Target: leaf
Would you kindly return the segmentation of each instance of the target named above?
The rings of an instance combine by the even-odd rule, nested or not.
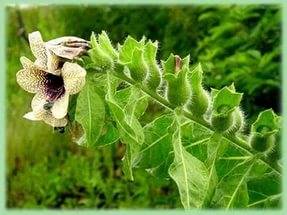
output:
[[[198,63],[190,72],[189,70],[188,76],[189,74],[189,79],[191,82],[191,87],[194,88],[201,87],[203,77],[201,76],[203,76],[203,72],[202,67],[200,63]]]
[[[197,208],[201,208],[203,204],[207,190],[208,184],[208,171],[203,162],[199,160],[186,151],[182,145],[181,139],[181,135],[177,119],[176,119],[174,123],[175,131],[172,138],[174,153],[174,160],[169,169],[169,174],[176,183],[177,184],[181,200],[182,203],[185,209]]]
[[[155,177],[162,180],[165,179],[170,179],[169,170],[169,168],[173,161],[173,157],[174,157],[172,152],[170,152],[160,165],[154,168],[148,169],[148,172]]]
[[[145,126],[144,129],[145,140],[142,146],[141,150],[139,154],[141,158],[140,163],[139,161],[138,167],[148,169],[157,167],[163,164],[167,159],[169,154],[172,150],[172,142],[171,144],[172,133],[168,130],[173,121],[173,117],[169,114],[170,115],[165,115],[161,116]]]
[[[111,114],[117,125],[117,128],[119,132],[119,136],[121,141],[126,145],[126,150],[125,155],[123,159],[123,168],[124,172],[128,179],[133,180],[133,176],[132,169],[138,161],[138,153],[143,142],[144,138],[143,130],[140,124],[136,118],[132,116],[128,116],[128,115],[117,102],[114,97],[114,93],[109,80],[109,73],[107,77],[108,92],[106,96],[106,100],[108,104]]]
[[[127,98],[127,103],[125,107],[126,114],[127,113],[129,113],[129,116],[132,116],[138,119],[140,117],[144,114],[148,105],[148,96],[142,92],[142,91],[137,88],[133,86],[130,89],[130,94],[128,100]]]
[[[124,110],[129,115],[126,117],[133,116],[137,118],[141,117],[145,112],[148,105],[148,96],[136,87],[132,86],[123,89],[116,92],[115,97],[118,102],[118,103]]]
[[[105,126],[102,128],[101,135],[98,140],[97,142],[97,146],[103,146],[114,143],[117,141],[118,141],[119,137],[118,131],[115,127],[111,122],[105,122]]]
[[[247,206],[249,208],[268,208],[268,209],[272,208],[276,208],[281,207],[282,194],[275,194],[277,195],[272,195],[268,196],[265,198],[258,201],[252,203]]]
[[[150,89],[155,90],[158,88],[161,82],[161,69],[157,63],[156,56],[158,48],[158,43],[157,41],[153,42],[150,40],[145,44],[144,51],[144,58],[147,64],[148,68],[148,72],[147,77],[145,81],[146,86]]]
[[[276,173],[268,168],[262,163],[257,161],[253,167],[252,171],[249,175],[248,182],[248,187],[249,199],[250,199],[248,207],[259,207],[257,208],[267,207],[270,202],[273,205],[269,205],[271,207],[279,207],[280,205],[280,201],[281,197],[280,194],[282,191],[282,181],[281,176]],[[271,197],[276,196],[277,196],[276,200],[275,200]]]
[[[105,119],[105,107],[103,102],[101,98],[98,94],[95,88],[91,82],[90,77],[87,77],[87,82],[88,82],[80,93],[77,99],[77,105],[76,109],[75,120],[80,123],[84,132],[85,137],[85,141],[84,145],[89,146],[94,146],[101,134],[101,131],[104,125]]]
[[[254,164],[254,158],[245,160],[235,166],[224,176],[220,180],[216,188],[216,190],[211,203],[211,207],[230,208],[243,208],[247,206],[249,201],[248,189],[246,184],[248,176]]]
[[[212,134],[212,132],[201,126],[188,120],[189,121],[185,122],[181,125],[181,133],[182,143],[187,151],[199,159],[204,162],[206,160],[207,156],[207,145],[209,141],[209,139]]]

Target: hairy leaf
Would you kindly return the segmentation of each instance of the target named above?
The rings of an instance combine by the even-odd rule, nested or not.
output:
[[[105,107],[103,102],[101,98],[98,94],[93,84],[89,84],[87,83],[84,88],[80,93],[77,100],[77,105],[76,109],[75,120],[79,122],[83,129],[85,137],[84,145],[91,146],[95,145],[99,137],[100,137],[105,120]]]
[[[204,164],[204,163],[199,160],[186,151],[183,146],[181,140],[181,134],[179,125],[177,119],[174,122],[175,131],[173,135],[172,140],[174,152],[174,160],[169,169],[169,174],[176,183],[178,187],[182,204],[183,204],[184,208],[189,209],[194,207],[197,208],[201,208],[205,199],[205,195],[207,191],[209,174],[208,175],[208,170]]]
[[[211,205],[212,207],[231,208],[242,208],[247,207],[249,200],[248,190],[247,185],[247,179],[254,164],[254,159],[249,159],[240,163],[235,166],[224,176],[220,180],[217,186]]]
[[[108,93],[106,97],[107,102],[113,118],[115,120],[121,141],[126,145],[126,151],[125,155],[123,159],[123,169],[126,176],[131,180],[133,180],[132,168],[135,166],[138,160],[138,154],[140,147],[144,140],[143,130],[138,120],[133,116],[128,116],[128,115],[117,102],[115,98],[108,78],[107,80],[109,88],[108,89]]]
[[[148,169],[149,168],[154,168],[159,166],[163,164],[167,160],[168,156],[172,149],[172,144],[171,142],[172,134],[169,129],[173,121],[173,117],[170,115],[163,115],[156,119],[152,122],[148,124],[144,127],[145,141],[142,147],[140,152],[141,160],[139,164],[138,163],[139,167]]]

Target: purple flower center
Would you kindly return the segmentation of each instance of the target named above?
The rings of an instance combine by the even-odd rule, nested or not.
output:
[[[55,101],[60,98],[60,97],[64,95],[65,91],[63,78],[60,76],[55,75],[48,73],[45,76],[45,93],[47,97],[47,100],[51,102]]]

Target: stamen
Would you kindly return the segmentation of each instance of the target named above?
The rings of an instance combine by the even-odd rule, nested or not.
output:
[[[54,131],[56,131],[60,133],[64,133],[65,131],[65,127],[54,127]]]
[[[53,106],[54,102],[52,102],[48,100],[45,102],[48,102],[44,104],[43,108],[46,110],[50,110]]]

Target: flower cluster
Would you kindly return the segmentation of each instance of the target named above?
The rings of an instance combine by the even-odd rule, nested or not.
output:
[[[54,127],[63,127],[67,125],[67,113],[69,101],[69,95],[76,94],[82,89],[85,84],[86,70],[77,64],[71,61],[86,52],[89,47],[88,41],[77,37],[63,37],[45,42],[42,39],[40,32],[37,31],[29,34],[29,42],[31,50],[36,59],[34,62],[25,57],[21,57],[20,60],[23,67],[16,75],[17,82],[24,90],[35,95],[31,103],[32,111],[24,115],[24,118],[31,120],[41,120]]]

